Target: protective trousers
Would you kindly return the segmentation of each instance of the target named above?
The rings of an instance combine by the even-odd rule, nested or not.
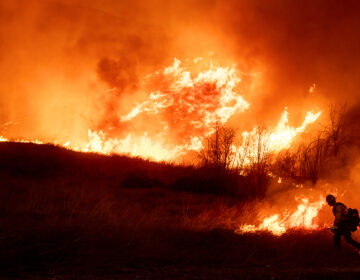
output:
[[[351,235],[351,231],[345,228],[338,228],[335,233],[334,236],[334,244],[337,249],[340,249],[341,247],[341,236],[344,236],[345,241],[350,244],[359,249],[360,249],[360,243],[352,239]]]

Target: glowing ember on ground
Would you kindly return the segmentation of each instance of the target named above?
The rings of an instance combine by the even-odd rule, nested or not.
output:
[[[296,199],[301,202],[298,205],[296,210],[292,212],[286,210],[281,213],[273,214],[268,216],[262,220],[259,225],[243,225],[238,228],[235,232],[239,234],[249,233],[253,232],[262,231],[268,231],[275,235],[280,235],[284,234],[287,230],[294,229],[300,229],[315,230],[319,228],[319,227],[314,220],[317,216],[321,208],[326,204],[324,197],[321,196],[317,201],[310,203],[308,198]]]

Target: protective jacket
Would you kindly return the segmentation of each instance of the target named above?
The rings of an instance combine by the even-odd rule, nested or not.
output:
[[[341,245],[341,237],[343,236],[347,243],[348,243],[360,250],[360,243],[352,239],[351,234],[351,230],[350,219],[348,215],[348,210],[344,204],[340,203],[336,203],[333,207],[333,212],[335,217],[334,226],[332,231],[334,232],[334,244],[336,248],[340,249]]]
[[[342,203],[339,202],[334,205],[332,210],[335,217],[334,226],[335,227],[346,226],[346,225],[348,218],[347,213],[348,215],[348,211],[346,207],[343,203]]]

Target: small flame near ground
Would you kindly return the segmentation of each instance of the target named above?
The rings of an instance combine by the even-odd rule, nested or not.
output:
[[[312,230],[316,230],[321,227],[316,223],[315,219],[318,215],[319,212],[326,203],[325,199],[322,195],[319,199],[311,203],[308,198],[296,198],[299,203],[296,210],[292,212],[286,209],[281,213],[276,213],[266,216],[258,225],[250,224],[241,225],[235,232],[239,234],[250,233],[261,231],[266,231],[270,232],[275,235],[279,236],[285,233],[289,230],[297,230],[301,229]]]

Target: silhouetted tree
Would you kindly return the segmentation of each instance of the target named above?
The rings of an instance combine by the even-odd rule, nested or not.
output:
[[[324,169],[325,164],[329,153],[329,143],[326,138],[324,139],[319,136],[318,135],[317,139],[306,146],[303,146],[303,149],[300,149],[300,174],[301,178],[310,179],[314,185],[319,178],[320,175]]]
[[[320,177],[330,170],[344,163],[342,149],[350,139],[350,125],[347,120],[347,109],[346,105],[331,104],[329,107],[328,116],[328,123],[324,125],[322,130],[318,132],[317,137],[308,144],[302,144],[298,146],[297,150],[288,151],[277,158],[278,161],[275,165],[278,171],[291,177],[300,179],[311,180],[315,184]]]
[[[200,154],[202,165],[206,167],[210,167],[225,171],[229,170],[233,166],[235,157],[235,152],[233,147],[234,143],[235,135],[235,129],[229,127],[225,127],[218,124],[216,124],[214,132],[211,136],[206,139],[205,146]]]
[[[325,134],[327,139],[331,145],[332,155],[336,157],[339,153],[344,144],[347,142],[349,134],[348,135],[349,129],[349,125],[347,122],[346,116],[347,108],[346,104],[336,105],[338,104],[331,104],[329,107],[329,117],[330,121],[329,125],[325,127]]]
[[[244,167],[244,174],[249,178],[252,190],[254,196],[263,196],[267,188],[269,180],[268,171],[270,155],[269,145],[270,143],[270,134],[267,128],[263,125],[258,127],[257,126],[255,133],[248,134],[249,148],[246,165]]]

